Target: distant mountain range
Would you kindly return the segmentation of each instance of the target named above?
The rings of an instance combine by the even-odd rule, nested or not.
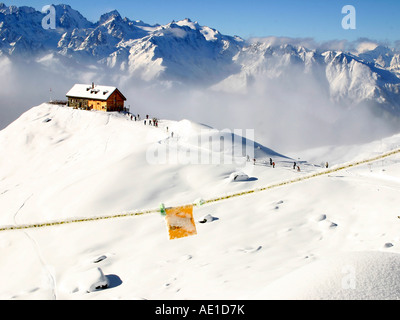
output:
[[[300,75],[312,80],[332,101],[354,104],[364,104],[373,105],[379,112],[383,110],[392,115],[400,116],[400,52],[390,48],[379,46],[372,50],[356,54],[331,50],[326,51],[308,49],[302,46],[287,44],[274,45],[263,42],[249,42],[237,36],[227,36],[212,28],[200,25],[188,19],[172,22],[166,25],[152,25],[122,17],[117,11],[112,11],[101,16],[96,23],[90,22],[77,11],[66,5],[54,5],[56,12],[56,30],[45,30],[42,26],[42,20],[46,14],[29,7],[7,6],[1,2],[0,7],[0,54],[13,60],[21,57],[34,61],[40,61],[46,55],[51,59],[63,59],[71,62],[71,67],[89,64],[149,83],[157,81],[172,84],[187,84],[200,86],[226,92],[246,92],[255,85],[262,86],[265,80],[277,80],[295,77]]]

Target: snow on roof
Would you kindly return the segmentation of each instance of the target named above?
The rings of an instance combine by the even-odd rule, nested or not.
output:
[[[94,85],[94,87],[91,86],[93,85],[85,84],[75,84],[71,90],[65,95],[68,97],[72,97],[88,99],[99,100],[107,100],[113,93],[118,88],[109,86]]]

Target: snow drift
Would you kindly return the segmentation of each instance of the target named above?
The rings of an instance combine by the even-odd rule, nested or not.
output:
[[[400,279],[399,275],[400,265],[400,255],[396,253],[374,252],[353,252],[330,257],[310,264],[285,276],[268,286],[264,292],[259,296],[265,299],[280,299],[319,300],[400,300]]]

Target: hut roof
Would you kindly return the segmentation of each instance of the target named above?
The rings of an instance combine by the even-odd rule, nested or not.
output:
[[[66,95],[68,97],[81,98],[86,99],[97,100],[101,100],[105,101],[117,90],[126,101],[126,99],[120,91],[116,87],[96,85],[80,84],[75,84],[71,89]]]

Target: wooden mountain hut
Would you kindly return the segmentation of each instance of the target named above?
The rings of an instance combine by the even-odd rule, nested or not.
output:
[[[66,95],[68,99],[68,106],[76,109],[93,110],[97,110],[106,112],[119,111],[124,111],[125,107],[124,105],[126,100],[125,96],[115,87],[96,85],[93,82],[92,85],[80,84],[75,84],[72,88]]]

